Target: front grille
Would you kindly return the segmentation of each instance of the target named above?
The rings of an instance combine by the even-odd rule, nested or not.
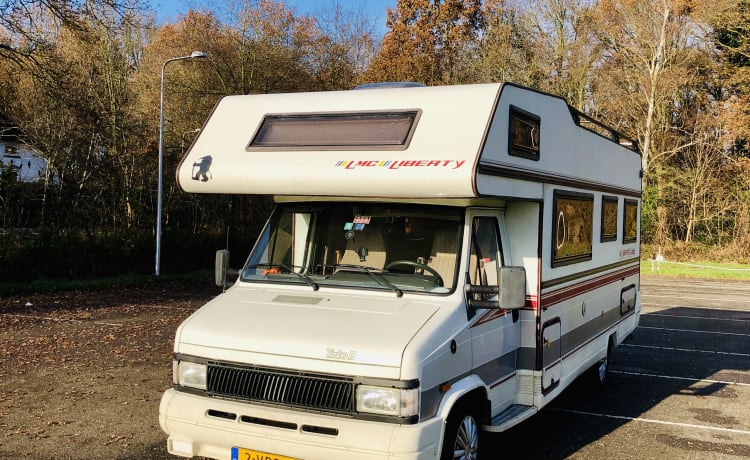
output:
[[[211,395],[256,402],[288,406],[290,407],[341,413],[355,413],[354,389],[354,383],[350,380],[333,376],[312,375],[275,369],[248,367],[222,363],[208,362],[207,391]]]

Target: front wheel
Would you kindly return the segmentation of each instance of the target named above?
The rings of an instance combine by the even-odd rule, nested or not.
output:
[[[480,429],[475,412],[465,409],[463,410],[458,410],[449,417],[442,448],[441,460],[477,460],[479,449]]]

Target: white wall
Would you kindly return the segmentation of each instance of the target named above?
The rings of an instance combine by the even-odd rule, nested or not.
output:
[[[43,180],[47,166],[47,161],[42,157],[30,149],[26,146],[13,143],[0,141],[0,170],[4,170],[7,168],[13,168],[16,172],[18,182],[37,182]]]

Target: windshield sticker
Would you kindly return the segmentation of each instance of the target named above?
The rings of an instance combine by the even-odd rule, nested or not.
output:
[[[354,226],[354,230],[356,231],[360,231],[364,230],[365,226],[365,224],[363,223],[356,223]]]
[[[344,231],[349,231],[353,229],[354,227],[354,223],[352,222],[348,222],[344,224]]]
[[[386,161],[372,160],[341,160],[334,165],[337,167],[342,167],[345,169],[353,169],[365,167],[369,168],[376,167],[390,169],[398,169],[410,167],[431,167],[436,168],[459,169],[466,163],[466,160],[393,160]]]
[[[371,216],[355,216],[353,222],[355,224],[369,224],[371,220]]]
[[[346,240],[351,240],[354,236],[354,232],[350,230],[346,232],[345,235],[344,234]]]

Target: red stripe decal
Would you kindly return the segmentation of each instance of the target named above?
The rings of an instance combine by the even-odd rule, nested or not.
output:
[[[508,314],[509,310],[492,309],[484,313],[474,324],[469,327],[473,328],[483,324],[485,324]]]
[[[547,308],[585,293],[596,289],[619,280],[625,277],[638,274],[640,270],[640,266],[634,266],[571,285],[554,291],[550,291],[541,295],[541,307]]]

